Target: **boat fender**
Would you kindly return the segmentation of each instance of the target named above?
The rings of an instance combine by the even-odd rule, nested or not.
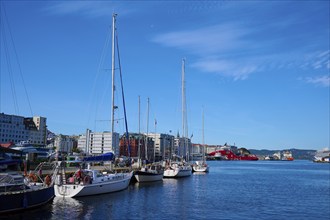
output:
[[[47,175],[44,180],[45,184],[48,186],[50,186],[51,182],[51,177],[48,175]]]
[[[30,173],[29,176],[29,180],[33,182],[37,182],[38,179],[36,175],[32,173]]]
[[[83,180],[84,185],[89,184],[90,184],[90,176],[86,175]]]

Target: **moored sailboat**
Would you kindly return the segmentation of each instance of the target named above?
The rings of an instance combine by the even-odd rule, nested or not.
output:
[[[202,137],[203,141],[201,142],[203,142],[202,149],[202,159],[201,161],[197,161],[193,164],[192,169],[193,167],[193,172],[209,172],[209,167],[206,162],[205,159],[205,152],[204,135],[204,111],[203,109],[202,122]]]
[[[186,161],[171,161],[166,164],[164,173],[164,177],[168,178],[172,178],[183,177],[191,176],[192,172],[192,169],[190,164],[185,162]]]
[[[150,182],[159,181],[163,180],[164,171],[161,165],[159,164],[149,164],[151,165],[144,164],[140,169],[140,160],[141,162],[140,154],[139,155],[139,160],[138,158],[139,164],[139,170],[135,171],[134,174],[135,177],[138,182]],[[149,97],[148,100],[148,108],[147,112],[149,113]],[[139,139],[138,147],[140,148],[140,140]],[[145,150],[146,154],[146,159],[147,157],[147,150]],[[145,144],[147,144],[147,141],[145,141]],[[147,125],[148,123],[148,118],[147,120]],[[139,107],[139,111],[140,113],[140,109]],[[140,119],[140,114],[139,117]],[[148,129],[148,124],[147,127]],[[139,150],[140,153],[140,149]]]
[[[39,164],[35,171],[31,172],[24,177],[18,170],[4,169],[2,167],[18,167],[21,162],[20,160],[14,160],[10,158],[6,160],[0,160],[0,165],[1,169],[0,176],[0,214],[27,210],[28,209],[39,207],[51,201],[54,197],[54,190],[53,183],[55,178],[55,174],[54,170],[55,168],[54,164],[47,164],[43,163]],[[44,178],[40,175],[42,169],[46,167],[47,167],[51,173]]]
[[[133,174],[133,172],[123,173],[103,173],[98,170],[92,169],[83,169],[79,168],[74,175],[67,179],[65,174],[65,163],[61,162],[58,162],[58,166],[61,171],[58,175],[55,184],[55,195],[63,197],[73,197],[86,196],[114,192],[126,189],[129,184]],[[115,24],[117,15],[113,13],[112,34],[112,109],[112,128],[111,130],[114,135],[114,112],[115,108],[114,101],[114,91],[115,57],[115,30],[116,32]],[[111,161],[114,156],[111,152],[104,155],[94,158],[90,158],[82,162],[100,161],[101,158],[103,162],[104,161]],[[125,119],[126,131],[126,135],[128,136],[127,126],[125,104],[124,106]],[[122,96],[123,94],[123,85],[122,87]],[[124,105],[125,102],[123,97]],[[118,50],[118,44],[117,47]]]
[[[176,159],[174,160],[170,160],[166,162],[164,173],[164,177],[170,178],[183,177],[191,176],[192,172],[192,168],[190,164],[181,158],[181,160],[177,161],[178,156],[174,155],[172,159]],[[187,145],[187,138],[185,134],[186,128],[185,130],[186,124],[186,113],[185,108],[186,110],[185,89],[185,61],[183,58],[182,63],[182,136],[183,134],[182,140],[184,149],[187,150],[188,146]],[[189,161],[189,154],[188,152],[188,158],[187,158]],[[189,148],[188,151],[189,153]]]
[[[140,169],[134,172],[134,175],[137,181],[140,182],[150,182],[159,181],[163,180],[164,171],[161,165],[158,165],[153,164],[149,165],[146,165],[144,166]]]
[[[132,176],[132,172],[126,173],[104,173],[99,170],[87,168],[85,169],[80,168],[75,171],[76,172],[67,179],[65,175],[66,165],[66,161],[59,161],[58,163],[59,171],[56,180],[54,188],[55,196],[62,197],[76,197],[94,195],[113,192],[120,191],[127,188],[130,182]],[[106,161],[99,158],[95,157],[96,158],[91,157],[79,162],[82,167],[84,163],[89,162]],[[112,160],[114,154],[110,153],[100,156],[107,160]]]

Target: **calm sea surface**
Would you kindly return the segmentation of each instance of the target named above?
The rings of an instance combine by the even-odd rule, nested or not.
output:
[[[127,190],[115,193],[74,199],[55,198],[53,202],[41,208],[25,212],[21,214],[13,214],[9,216],[1,216],[13,219],[115,219],[330,219],[330,164],[321,164],[305,161],[209,161],[210,169],[209,174],[193,174],[192,176],[179,179],[165,179],[161,182],[143,184],[139,183],[131,184]]]

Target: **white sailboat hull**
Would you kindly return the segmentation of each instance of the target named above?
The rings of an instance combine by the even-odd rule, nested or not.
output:
[[[54,188],[55,194],[55,196],[62,197],[74,197],[87,196],[101,194],[114,192],[123,190],[127,188],[130,182],[132,175],[132,171],[131,173],[113,174],[111,177],[109,174],[109,179],[104,179],[104,181],[100,182],[98,181],[94,183],[90,183],[70,184],[55,184]]]
[[[200,166],[193,166],[193,171],[196,172],[209,172],[209,168],[207,165],[206,167]]]
[[[192,168],[189,166],[182,166],[178,165],[180,166],[172,166],[164,171],[164,177],[170,178],[183,177],[190,176],[192,173]]]
[[[193,172],[209,172],[209,166],[203,161],[196,161],[194,165],[192,166]]]

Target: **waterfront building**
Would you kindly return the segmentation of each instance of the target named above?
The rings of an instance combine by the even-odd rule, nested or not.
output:
[[[121,136],[119,145],[120,151],[120,156],[129,156],[136,160],[140,157],[143,160],[153,155],[153,153],[152,149],[154,144],[151,138],[146,139],[146,136],[143,134],[133,133],[129,133],[130,154],[128,154],[128,148],[126,138],[126,133]],[[146,157],[145,150],[145,144],[147,140],[147,149],[149,149],[147,156]],[[140,149],[139,147],[140,144]]]
[[[174,136],[169,134],[159,133],[148,133],[148,137],[152,139],[154,143],[154,151],[155,161],[160,161],[164,159],[168,159],[172,153],[174,144]]]
[[[198,144],[192,144],[191,153],[190,151],[191,159],[193,160],[197,160],[195,161],[202,160],[202,158],[204,150],[203,148],[205,147],[205,153],[206,151],[206,145]]]
[[[70,136],[66,135],[59,134],[61,135],[57,135],[54,140],[54,147],[56,147],[56,150],[62,153],[66,153],[67,154],[71,153],[76,143],[76,140]]]
[[[174,143],[174,136],[168,134],[156,133],[141,134],[133,133],[129,133],[130,145],[130,155],[133,159],[137,159],[139,156],[138,147],[140,142],[140,156],[142,160],[155,161],[160,161],[164,159],[168,159],[170,157]],[[128,151],[125,133],[120,140],[120,155],[128,156]]]
[[[0,116],[0,143],[5,143],[12,142],[16,144],[23,143],[28,143],[33,145],[46,146],[47,132],[46,118],[38,116],[30,117],[26,117],[1,113]]]
[[[109,131],[101,132],[92,132],[91,130],[87,129],[86,134],[82,135],[79,136],[78,141],[78,149],[88,154],[95,155],[99,155],[110,152],[113,152],[115,156],[119,156],[120,155],[119,148],[119,134],[114,132],[115,133],[107,132]]]
[[[174,138],[174,154],[182,158],[186,158],[184,159],[188,160],[188,156],[189,156],[192,149],[192,146],[191,139],[184,137],[179,137],[179,135],[178,134],[176,138]],[[189,159],[190,161],[190,158]]]
[[[218,145],[207,145],[206,149],[206,153],[208,154],[215,151],[220,149],[220,146]]]

